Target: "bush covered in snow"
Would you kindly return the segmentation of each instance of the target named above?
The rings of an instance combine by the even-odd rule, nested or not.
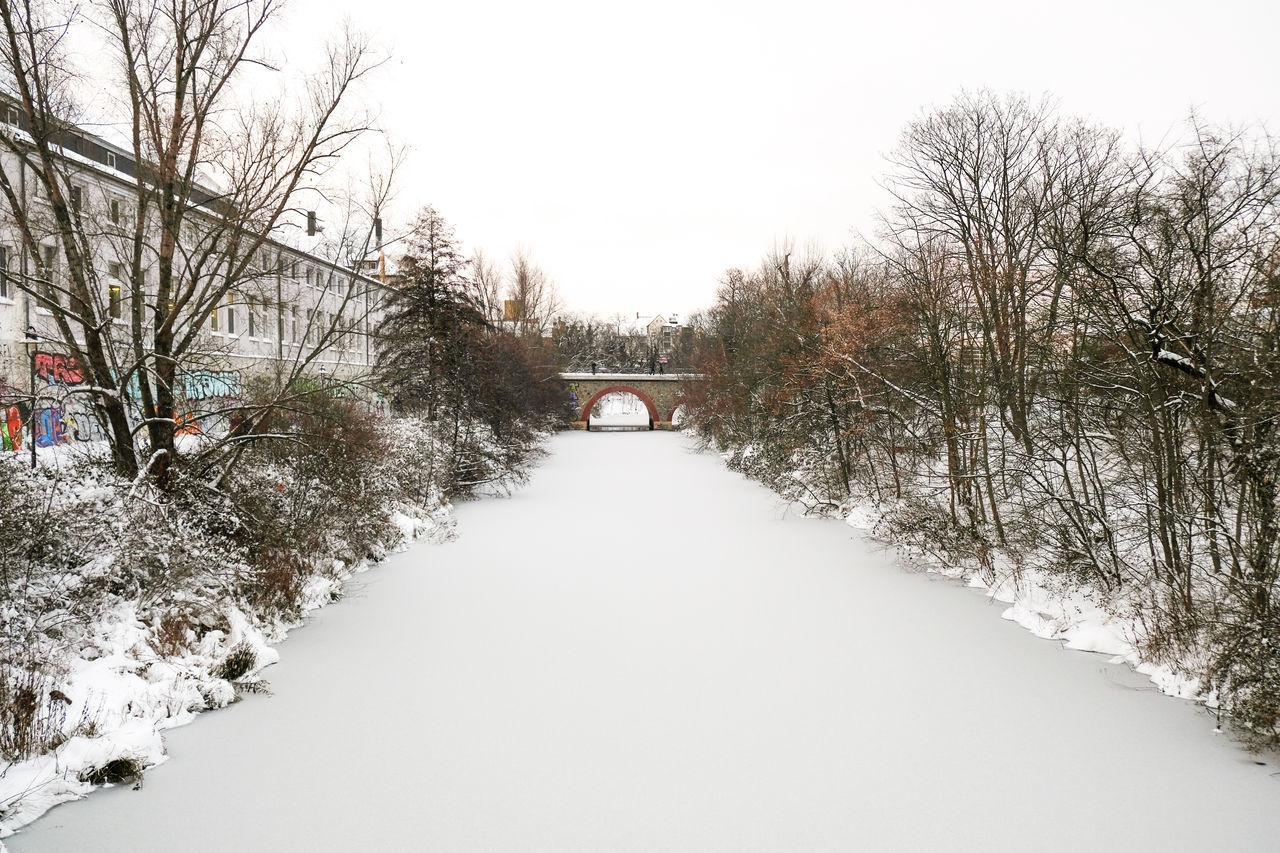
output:
[[[203,470],[199,452],[178,458],[167,489],[117,478],[103,459],[61,453],[45,456],[35,472],[16,453],[0,458],[0,506],[8,522],[0,530],[0,816],[0,837],[50,806],[104,781],[135,777],[163,756],[157,730],[184,722],[200,710],[225,706],[242,690],[263,689],[258,672],[276,659],[270,648],[306,611],[340,597],[344,578],[419,533],[447,523],[448,501],[457,493],[468,494],[483,482],[499,485],[522,478],[538,447],[533,432],[500,444],[483,427],[469,426],[459,442],[452,421],[442,436],[440,425],[410,417],[380,419],[340,396],[318,395],[307,405],[274,415],[221,473]]]
[[[895,193],[878,245],[829,257],[779,248],[756,269],[728,271],[698,343],[694,367],[707,378],[686,388],[688,422],[735,465],[791,497],[823,509],[873,500],[882,512],[881,530],[908,547],[995,584],[1043,585],[1090,598],[1130,625],[1141,658],[1187,677],[1251,739],[1280,746],[1280,342],[1280,157],[1273,139],[1193,124],[1177,147],[1126,151],[1112,133],[1021,99],[978,91],[920,117],[906,128],[886,183]]]

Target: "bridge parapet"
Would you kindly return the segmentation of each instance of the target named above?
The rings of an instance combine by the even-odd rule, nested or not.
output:
[[[557,374],[560,378],[567,381],[588,380],[606,380],[610,381],[627,380],[641,382],[647,382],[654,381],[665,382],[687,380],[700,380],[704,378],[704,374],[682,373],[660,373],[656,374],[646,373],[566,373]]]

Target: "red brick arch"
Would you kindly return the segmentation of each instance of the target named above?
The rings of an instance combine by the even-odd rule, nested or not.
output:
[[[643,392],[633,387],[625,385],[613,385],[605,388],[593,395],[581,410],[580,420],[588,423],[592,408],[600,399],[606,395],[619,392],[632,394],[641,400],[648,410],[651,421],[656,422],[660,421],[658,409],[651,399]]]

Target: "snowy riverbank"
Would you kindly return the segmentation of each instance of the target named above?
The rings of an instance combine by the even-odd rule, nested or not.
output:
[[[225,707],[246,691],[270,690],[260,671],[279,660],[274,647],[313,611],[341,598],[346,581],[370,568],[376,561],[365,559],[349,565],[335,559],[327,572],[310,578],[302,593],[296,618],[255,618],[232,604],[218,610],[224,626],[204,633],[196,648],[165,656],[157,648],[156,626],[138,619],[136,603],[122,601],[101,615],[78,641],[79,649],[69,659],[60,694],[65,696],[65,719],[76,734],[47,755],[7,764],[0,774],[0,838],[5,838],[58,804],[83,797],[103,783],[141,785],[141,772],[167,761],[163,732],[192,722],[200,712]],[[410,514],[400,511],[391,516],[402,537],[390,550],[402,550],[417,539],[451,532],[448,504]]]
[[[357,407],[333,400],[318,424],[300,421],[297,440],[255,444],[217,478],[200,469],[198,445],[167,490],[117,477],[100,457],[66,448],[42,454],[34,470],[11,453],[0,459],[0,510],[8,521],[0,540],[0,839],[9,836],[54,805],[80,797],[102,784],[137,784],[143,772],[167,760],[163,733],[250,693],[270,690],[259,672],[279,658],[273,647],[315,610],[341,597],[350,578],[422,536],[445,539],[452,533],[452,497],[519,482],[537,451],[537,434],[521,445],[515,437],[501,444],[481,424],[438,437],[435,426],[414,418],[372,419]]]
[[[1196,674],[1145,660],[1140,650],[1141,625],[1136,620],[1118,614],[1115,602],[1106,606],[1086,590],[1067,588],[1033,568],[1015,569],[1006,562],[998,564],[995,576],[988,580],[970,567],[950,565],[920,549],[904,546],[899,552],[906,563],[952,579],[984,592],[990,600],[1007,606],[1000,611],[1002,618],[1014,622],[1039,638],[1060,642],[1067,649],[1106,655],[1112,664],[1124,664],[1146,677],[1163,693],[1176,698],[1194,701],[1215,709],[1217,697],[1201,688],[1202,678]],[[877,538],[880,514],[872,504],[866,504],[844,514],[845,523],[870,537]]]

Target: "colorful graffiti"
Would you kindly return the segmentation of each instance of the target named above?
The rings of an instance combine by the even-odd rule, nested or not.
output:
[[[228,397],[237,397],[241,391],[241,374],[237,371],[220,371],[198,370],[180,373],[178,378],[181,388],[174,390],[189,401]]]
[[[84,372],[77,358],[73,355],[46,353],[36,353],[34,363],[35,374],[49,384],[67,386],[78,385],[84,383]]]
[[[0,421],[0,438],[4,450],[18,451],[22,449],[23,438],[22,431],[23,417],[20,409],[17,405],[4,408],[4,417]]]
[[[75,393],[77,388],[85,384],[86,376],[83,366],[75,356],[61,353],[35,353],[33,367],[38,384],[43,381],[37,392],[35,411],[31,415],[31,439],[37,447],[48,447],[73,441],[84,442],[103,440],[107,436],[94,411],[92,401],[84,394]],[[13,429],[10,425],[9,430],[12,436]]]
[[[238,398],[242,390],[241,372],[232,370],[220,371],[202,370],[180,371],[176,377],[174,391],[175,397],[189,401],[194,401],[221,398]],[[142,395],[136,377],[128,383],[127,394],[132,400],[140,400]]]
[[[49,447],[59,444],[67,443],[72,434],[63,418],[63,412],[61,408],[56,406],[47,406],[36,410],[32,424],[34,432],[34,440],[37,447]]]
[[[35,354],[32,367],[37,388],[35,409],[32,413],[27,406],[10,406],[0,418],[0,443],[6,451],[22,449],[24,423],[29,425],[34,445],[42,448],[74,442],[105,441],[107,435],[95,409],[92,396],[83,392],[87,377],[83,366],[74,355],[40,352]],[[199,410],[208,409],[211,402],[218,408],[231,408],[238,399],[243,387],[239,371],[194,370],[179,373],[175,384],[176,410],[173,414],[180,435],[202,432]],[[135,401],[139,399],[138,387],[135,381],[128,389],[129,396]],[[225,416],[214,419],[225,421]]]
[[[237,371],[194,370],[181,372],[178,376],[175,396],[183,409],[173,415],[176,422],[176,431],[180,434],[196,434],[204,431],[197,409],[221,408],[229,410],[239,401],[242,389],[241,374]],[[227,414],[206,416],[206,421],[213,421],[216,425],[215,432],[231,426]]]

